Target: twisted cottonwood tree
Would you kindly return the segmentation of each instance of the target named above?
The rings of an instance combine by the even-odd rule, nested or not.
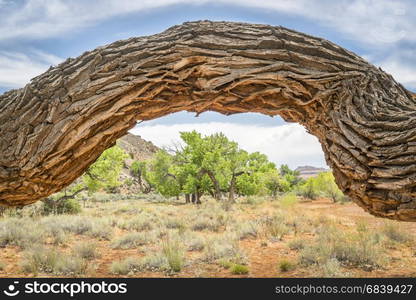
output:
[[[270,116],[279,115],[289,122],[298,122],[319,139],[329,165],[333,169],[337,185],[359,205],[374,215],[408,221],[416,221],[416,105],[414,96],[387,74],[356,55],[330,42],[280,27],[239,23],[201,21],[175,26],[159,34],[120,41],[85,53],[76,59],[69,59],[34,79],[22,89],[10,91],[0,96],[0,201],[2,205],[14,206],[28,204],[59,190],[68,185],[85,171],[105,149],[111,146],[140,120],[149,120],[174,112],[185,110],[199,113],[210,110],[226,114],[245,112],[259,112]]]

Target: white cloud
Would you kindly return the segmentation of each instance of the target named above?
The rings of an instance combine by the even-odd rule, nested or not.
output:
[[[29,54],[5,51],[0,51],[0,86],[12,88],[16,88],[21,87],[28,83],[30,79],[46,71],[51,65],[55,65],[62,61],[62,59],[53,55],[36,50],[34,50],[29,52]]]
[[[336,1],[324,0],[318,1],[296,0],[262,0],[218,0],[214,2],[219,3],[259,8],[268,11],[275,11],[297,16],[302,16],[319,22],[324,25],[346,34],[352,38],[366,43],[375,44],[393,43],[403,39],[415,40],[416,14],[413,8],[414,4],[409,0],[396,1],[382,0],[358,0],[352,1],[346,0]],[[210,4],[214,1],[202,0],[143,0],[139,1],[121,0],[92,0],[88,1],[80,0],[67,1],[61,0],[28,0],[19,5],[14,2],[3,2],[2,13],[0,11],[0,39],[5,39],[21,37],[30,38],[44,38],[59,35],[66,32],[96,23],[115,16],[176,4]]]
[[[302,165],[310,165],[320,167],[326,166],[322,150],[317,138],[307,133],[305,129],[300,125],[296,124],[287,124],[279,126],[263,126],[239,124],[222,122],[209,122],[211,123],[189,124],[157,125],[139,125],[130,131],[140,136],[146,140],[152,141],[156,145],[160,147],[168,147],[180,141],[179,132],[195,130],[205,135],[212,134],[216,132],[222,132],[231,140],[238,142],[242,149],[252,152],[258,151],[267,155],[269,159],[278,165],[286,163],[293,168]]]
[[[416,63],[413,63],[406,61],[406,57],[401,56],[398,54],[389,57],[382,61],[375,63],[388,73],[392,74],[396,81],[397,81],[409,88],[416,90]],[[416,60],[415,58],[412,59]]]

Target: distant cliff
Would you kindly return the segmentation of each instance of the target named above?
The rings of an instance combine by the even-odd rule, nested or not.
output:
[[[304,179],[318,175],[319,173],[329,171],[329,169],[313,167],[314,166],[300,166],[296,168],[295,171],[297,171],[300,173],[300,177]]]

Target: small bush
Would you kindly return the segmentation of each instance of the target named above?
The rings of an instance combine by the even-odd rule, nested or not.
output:
[[[134,233],[129,233],[119,238],[118,238],[112,242],[111,247],[117,249],[130,249],[147,244],[151,242],[155,239],[154,235],[147,232],[132,232]]]
[[[41,272],[46,273],[58,275],[72,275],[70,276],[82,275],[86,273],[88,265],[86,261],[77,255],[63,255],[56,250],[42,247],[35,247],[24,253],[24,257],[21,263],[21,268],[23,272],[27,273],[31,273],[36,275]]]
[[[92,227],[85,233],[89,236],[100,240],[110,240],[113,234],[113,229],[111,225],[109,223],[105,222],[96,222],[92,224]]]
[[[236,232],[236,233],[240,240],[245,239],[251,237],[257,237],[259,228],[259,225],[256,223],[252,221],[248,221],[246,222],[240,223],[237,225]]]
[[[295,194],[293,193],[289,193],[287,194],[286,194],[280,198],[280,204],[282,208],[291,208],[297,204],[298,202],[298,200]]]
[[[149,256],[145,256],[140,262],[140,267],[142,270],[155,271],[161,271],[168,270],[169,268],[169,263],[166,256],[161,253],[157,253]]]
[[[169,238],[166,238],[162,243],[162,251],[166,258],[170,268],[173,272],[180,272],[184,264],[184,253],[182,248],[178,240],[173,240]]]
[[[247,266],[239,264],[234,264],[233,266],[232,264],[231,270],[230,268],[232,274],[240,275],[244,275],[249,273],[249,268]]]
[[[207,230],[215,232],[218,232],[223,224],[221,221],[206,216],[202,216],[199,218],[197,218],[191,226],[191,229],[195,231],[200,231]]]
[[[122,229],[140,231],[148,231],[152,229],[153,229],[153,225],[157,222],[157,220],[153,215],[146,213],[144,213],[140,214],[140,215],[126,221],[118,225]]]
[[[75,245],[73,251],[74,255],[78,255],[80,257],[84,259],[91,260],[96,258],[100,256],[98,255],[97,251],[97,247],[96,244],[88,242],[84,242]]]
[[[43,202],[43,213],[44,215],[55,214],[77,214],[81,212],[82,210],[78,200],[73,198],[61,200],[57,200],[50,198],[46,198]]]
[[[347,277],[349,273],[346,273],[342,272],[340,262],[335,258],[329,258],[322,266],[322,277],[329,278],[336,278]]]
[[[6,263],[2,261],[0,261],[0,271],[3,271],[6,267]]]
[[[287,260],[283,260],[279,262],[279,268],[281,272],[287,272],[293,270],[295,268],[295,264]]]
[[[11,245],[18,246],[22,248],[26,248],[35,245],[33,244],[43,243],[46,237],[46,233],[43,228],[39,227],[34,224],[33,220],[24,218],[18,219],[13,218],[6,221],[0,223],[0,247],[6,247],[7,245]]]
[[[201,251],[203,250],[205,246],[205,242],[202,238],[197,235],[190,235],[185,237],[185,242],[188,251]]]
[[[412,241],[412,236],[408,233],[403,230],[402,227],[397,224],[391,223],[385,223],[382,229],[382,233],[389,239],[398,243],[405,243],[411,241]]]
[[[135,257],[129,257],[125,259],[120,261],[116,261],[112,263],[110,267],[110,271],[112,274],[121,275],[125,275],[131,272],[133,273],[138,272],[141,270],[141,265],[140,260]]]
[[[231,261],[224,259],[220,259],[222,260],[218,260],[220,261],[218,262],[220,266],[225,267],[223,268],[228,269],[230,268],[234,265]]]
[[[317,264],[322,265],[331,258],[335,258],[341,263],[347,265],[359,267],[367,269],[379,267],[385,264],[385,260],[384,249],[380,243],[380,239],[378,235],[370,234],[369,233],[349,234],[341,232],[334,226],[327,226],[320,229],[315,243],[304,248],[300,254],[300,260],[302,264],[307,265]]]
[[[291,241],[290,241],[288,245],[291,250],[300,250],[304,249],[305,245],[305,241],[302,239],[296,239]]]
[[[271,218],[266,220],[265,225],[265,231],[266,233],[271,239],[276,240],[282,240],[282,239],[289,231],[289,227],[285,224],[284,219],[279,216],[275,216],[277,217]]]
[[[224,259],[228,260],[234,263],[245,264],[247,259],[245,255],[239,247],[235,239],[231,237],[227,236],[211,239],[207,241],[203,253],[202,260],[209,263],[217,260]]]

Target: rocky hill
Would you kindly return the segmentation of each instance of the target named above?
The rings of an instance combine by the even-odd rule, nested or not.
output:
[[[142,161],[152,159],[153,157],[160,149],[151,142],[143,139],[140,136],[129,133],[117,141],[117,145],[121,147],[129,156],[129,158],[125,160],[125,166],[122,170],[120,176],[119,181],[124,183],[126,183],[119,187],[119,192],[124,194],[135,193],[139,192],[139,187],[132,176],[130,172],[130,168],[131,164],[135,161]]]
[[[304,179],[318,175],[320,172],[324,172],[329,171],[329,169],[313,167],[314,166],[300,166],[296,168],[295,171],[297,171],[300,173],[300,177]]]
[[[140,136],[129,133],[128,134],[119,139],[117,143],[121,148],[125,150],[132,160],[137,160],[141,161],[151,159],[154,155],[159,149],[159,148],[149,141],[144,140]]]

